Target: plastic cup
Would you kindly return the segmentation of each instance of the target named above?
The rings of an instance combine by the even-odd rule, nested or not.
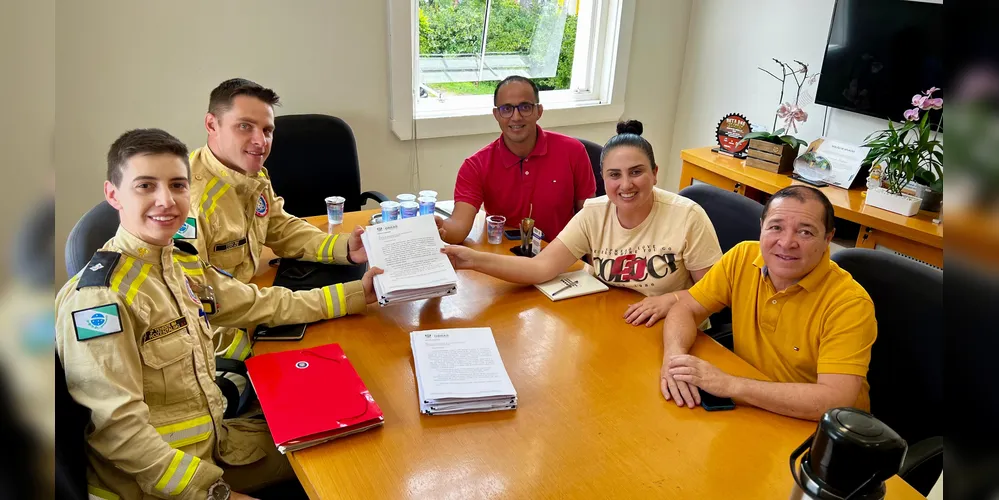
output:
[[[401,213],[401,218],[404,219],[408,218],[415,217],[419,214],[419,204],[415,201],[404,201],[400,203]]]
[[[408,201],[416,201],[416,196],[412,194],[399,194],[397,197],[397,201],[400,203]]]
[[[419,197],[425,197],[432,198],[436,199],[438,194],[436,191],[430,190],[423,190],[419,192]]]
[[[338,196],[333,196],[325,198],[325,199],[329,224],[334,225],[342,224],[343,220],[345,198]]]
[[[400,202],[392,201],[386,201],[380,203],[382,211],[382,222],[387,222],[400,219]]]
[[[488,242],[491,244],[501,244],[503,232],[506,220],[505,216],[497,215],[491,215],[486,218],[487,224],[487,232]]]
[[[435,208],[436,198],[430,197],[421,196],[418,200],[419,206],[419,215],[430,215],[434,214]]]

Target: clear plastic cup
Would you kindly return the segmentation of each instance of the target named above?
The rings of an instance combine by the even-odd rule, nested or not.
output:
[[[488,242],[491,244],[501,244],[503,232],[506,220],[506,216],[496,215],[491,215],[486,218],[487,224],[487,232]]]
[[[385,201],[380,203],[382,211],[382,222],[387,222],[400,219],[400,203],[395,201]]]
[[[434,214],[435,208],[436,198],[430,197],[426,197],[422,196],[418,198],[419,208],[419,215],[430,215]]]
[[[345,197],[337,196],[326,197],[325,200],[327,209],[328,223],[332,225],[338,225],[343,223]]]
[[[423,190],[419,192],[419,197],[425,197],[432,198],[436,199],[438,194],[436,191],[430,190]]]
[[[401,218],[404,219],[408,218],[415,217],[419,214],[419,204],[415,201],[404,201],[400,203],[401,213]]]
[[[405,193],[407,194],[399,194],[397,197],[397,201],[400,203],[408,201],[413,201],[415,202],[417,198],[416,195]]]

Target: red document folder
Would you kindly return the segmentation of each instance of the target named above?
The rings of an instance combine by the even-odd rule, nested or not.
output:
[[[276,445],[281,452],[293,451],[375,427],[383,423],[383,414],[338,344],[329,344],[313,348],[252,356],[246,360],[249,378],[255,390]]]

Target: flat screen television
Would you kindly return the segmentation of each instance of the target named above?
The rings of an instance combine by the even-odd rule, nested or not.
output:
[[[912,96],[935,86],[944,89],[946,81],[943,60],[943,5],[911,0],[836,0],[816,95],[816,103],[871,116],[901,122],[905,110],[912,108]],[[931,111],[929,120],[936,125],[940,122],[941,110]],[[943,91],[937,91],[933,97],[943,97]]]

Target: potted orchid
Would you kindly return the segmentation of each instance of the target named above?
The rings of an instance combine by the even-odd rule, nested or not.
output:
[[[920,184],[937,193],[942,192],[943,176],[943,145],[934,132],[931,136],[930,110],[943,109],[943,99],[931,97],[939,88],[934,87],[912,98],[913,107],[902,114],[906,122],[899,128],[889,119],[888,129],[876,132],[867,137],[863,146],[871,148],[864,162],[872,166],[872,176],[879,180],[868,191],[866,200],[867,204],[908,216],[917,214],[924,199],[906,192],[916,193],[913,187]]]
[[[808,143],[790,134],[798,132],[797,125],[807,121],[808,115],[803,108],[811,99],[810,94],[801,95],[805,85],[812,85],[817,81],[819,73],[809,74],[808,65],[800,61],[793,61],[799,66],[795,68],[788,63],[773,59],[781,68],[781,77],[763,68],[757,68],[781,82],[780,103],[775,115],[772,132],[764,131],[751,132],[743,138],[750,141],[746,165],[779,173],[784,173],[793,169],[793,163],[801,146]],[[793,103],[789,100],[784,101],[786,83],[789,76],[793,78],[797,87]],[[778,118],[782,121],[783,127],[777,129]]]

